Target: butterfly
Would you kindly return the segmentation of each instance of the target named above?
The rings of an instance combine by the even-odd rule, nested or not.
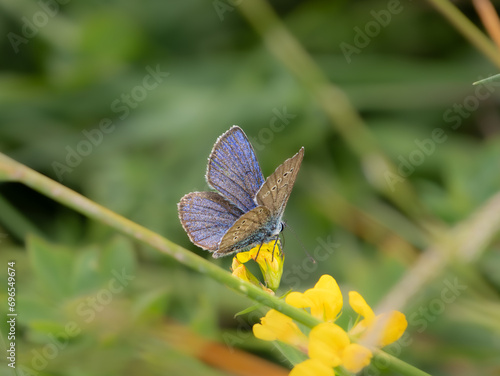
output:
[[[292,157],[288,159],[276,169],[265,181],[252,146],[243,130],[237,126],[233,126],[217,139],[208,160],[206,178],[208,185],[217,191],[194,192],[186,194],[178,204],[178,211],[181,224],[192,242],[203,249],[212,252],[214,258],[248,250],[254,247],[277,239],[284,226],[282,217],[300,168],[304,153],[303,147]]]

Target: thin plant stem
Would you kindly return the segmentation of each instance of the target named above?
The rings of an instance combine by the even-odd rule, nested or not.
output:
[[[4,180],[22,183],[64,205],[69,207],[82,214],[99,222],[106,224],[120,232],[148,245],[173,258],[185,265],[216,280],[230,288],[237,291],[262,304],[275,309],[311,328],[320,322],[304,311],[287,304],[282,300],[265,292],[260,288],[233,276],[227,271],[152,231],[92,201],[78,193],[10,158],[0,152],[0,180]]]
[[[422,290],[423,286],[431,281],[445,268],[449,266],[450,260],[466,265],[477,260],[481,254],[496,236],[500,228],[500,193],[497,193],[467,219],[455,226],[447,235],[424,251],[417,261],[412,267],[390,291],[379,305],[377,311],[382,312],[393,309],[403,311],[406,304],[412,300],[418,292]]]
[[[381,350],[378,350],[374,352],[375,363],[386,364],[385,368],[390,369],[404,375],[423,376],[430,376],[429,374],[405,362],[400,359],[393,356]]]
[[[484,79],[483,79],[473,82],[473,85],[480,85],[484,84],[488,82],[497,81],[500,79],[500,74],[496,74],[496,75],[491,76]]]
[[[496,44],[498,49],[500,46],[500,21],[497,13],[492,3],[488,0],[473,0],[472,2],[483,24],[491,37]]]
[[[148,229],[96,203],[55,181],[0,153],[0,180],[22,183],[62,204],[67,206],[84,215],[99,222],[106,224],[120,232],[136,240],[146,244],[163,253],[173,258],[184,265],[208,276],[230,288],[265,306],[275,309],[298,322],[310,328],[322,322],[305,311],[292,306],[280,299],[245,281],[235,277],[225,270]],[[423,376],[428,374],[380,350],[376,355],[386,360],[387,368],[397,370],[405,375]]]
[[[480,51],[495,65],[500,69],[500,54],[498,48],[455,6],[448,0],[428,0],[432,5],[447,18],[450,23],[475,47]]]

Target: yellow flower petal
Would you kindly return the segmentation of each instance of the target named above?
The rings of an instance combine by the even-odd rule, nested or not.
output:
[[[319,289],[335,291],[339,294],[340,294],[340,290],[336,281],[332,276],[328,275],[324,274],[326,275],[322,275],[314,287],[315,289]]]
[[[260,283],[256,277],[247,269],[245,265],[240,263],[237,259],[238,258],[234,257],[232,263],[232,275],[249,282],[257,286],[262,287]]]
[[[342,354],[342,365],[349,371],[355,373],[359,372],[363,368],[370,364],[371,359],[372,355],[371,351],[367,348],[356,343],[352,343],[347,346],[344,350]]]
[[[311,306],[311,315],[323,321],[335,321],[339,313],[342,308],[342,296],[336,294],[329,290],[319,290],[315,289],[313,290],[306,291],[305,295],[309,298],[312,303]]]
[[[238,259],[239,262],[244,263],[248,262],[252,258],[253,252],[254,254],[253,249],[252,250],[245,252],[240,252],[236,254],[235,258]]]
[[[261,324],[255,324],[252,329],[255,337],[263,340],[272,341],[277,339],[276,333],[273,330],[266,326]]]
[[[278,340],[299,347],[305,347],[307,344],[307,338],[300,330],[291,318],[273,309],[261,318],[261,324],[254,324],[253,329],[254,335],[258,338],[265,340]]]
[[[396,341],[400,338],[406,329],[408,324],[405,316],[403,313],[396,311],[385,313],[378,316],[376,322],[384,322],[385,328],[383,332],[382,337],[379,343],[379,347],[383,347]]]
[[[241,279],[248,281],[250,281],[247,273],[247,269],[244,264],[237,265],[233,261],[232,271],[232,275],[233,275]]]
[[[309,359],[296,365],[292,370],[288,376],[335,376],[334,370],[330,367],[326,365],[319,360],[315,359]]]
[[[312,304],[311,300],[302,293],[296,292],[291,292],[291,293],[287,295],[285,300],[287,304],[289,304],[297,308],[303,308],[310,307]]]
[[[364,317],[364,326],[368,326],[371,325],[375,317],[373,310],[369,306],[364,299],[358,292],[354,291],[349,291],[349,303],[355,312]]]
[[[311,309],[311,313],[312,315],[325,321],[334,321],[337,317],[341,309],[342,309],[343,301],[342,295],[339,287],[335,279],[329,275],[322,275],[312,290],[306,291],[306,295],[313,301],[316,303]]]
[[[317,359],[331,367],[335,367],[341,364],[342,361],[341,356],[344,349],[350,342],[348,335],[342,328],[335,324],[326,322],[328,323],[322,323],[314,327],[309,334],[309,348],[308,352],[311,359]]]
[[[308,289],[303,294],[298,292],[293,292],[288,295],[286,299],[286,302],[298,308],[311,308],[311,315],[323,321],[334,321],[337,317],[342,307],[343,303],[342,295],[339,287],[334,278],[328,275],[323,275],[312,289]]]
[[[232,271],[233,269],[233,271],[242,264],[237,258],[238,257],[233,257],[231,268]]]

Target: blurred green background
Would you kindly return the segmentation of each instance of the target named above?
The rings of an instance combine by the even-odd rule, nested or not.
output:
[[[404,279],[422,259],[422,255],[452,227],[471,218],[500,189],[499,82],[479,87],[470,83],[499,71],[426,2],[401,1],[393,13],[387,1],[271,1],[277,14],[333,84],[347,95],[383,154],[400,168],[399,180],[391,182],[370,164],[378,161],[353,150],[304,83],[275,58],[241,12],[242,1],[46,1],[0,1],[0,67],[0,151],[118,213],[209,259],[210,255],[191,244],[178,221],[176,203],[186,192],[208,189],[204,179],[207,158],[217,137],[235,123],[243,128],[254,145],[265,176],[304,145],[305,158],[286,212],[285,268],[281,291],[308,289],[325,273],[335,276],[343,291],[358,290],[375,308]],[[234,347],[289,368],[279,351],[252,336],[251,327],[265,310],[233,318],[234,314],[250,306],[253,302],[149,248],[126,239],[104,225],[88,219],[17,183],[0,183],[0,274],[6,282],[7,260],[17,261],[17,375],[217,375],[238,374],[221,368],[234,362]],[[429,263],[429,274],[407,301],[395,299],[410,322],[405,342],[388,351],[433,375],[500,375],[500,242],[495,228],[487,243],[476,247],[472,259],[455,255],[453,246],[440,266]],[[395,204],[390,195],[403,197],[403,179],[414,192],[406,207]],[[464,0],[458,6],[481,28],[473,8]],[[7,288],[0,287],[0,316],[7,314]],[[2,351],[8,348],[6,320],[2,320]],[[0,375],[13,374],[2,355]],[[231,259],[212,260],[229,270]],[[300,244],[320,262],[311,264]],[[387,194],[372,182],[382,178]],[[478,229],[462,232],[472,237]]]

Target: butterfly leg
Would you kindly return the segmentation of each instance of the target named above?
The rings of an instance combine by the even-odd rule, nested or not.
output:
[[[276,245],[279,238],[279,234],[278,236],[277,234],[276,239],[273,246],[272,258],[271,262],[275,261],[274,260],[274,250]]]
[[[259,255],[261,247],[262,247],[263,243],[264,242],[261,242],[257,253],[254,260],[256,261]]]

